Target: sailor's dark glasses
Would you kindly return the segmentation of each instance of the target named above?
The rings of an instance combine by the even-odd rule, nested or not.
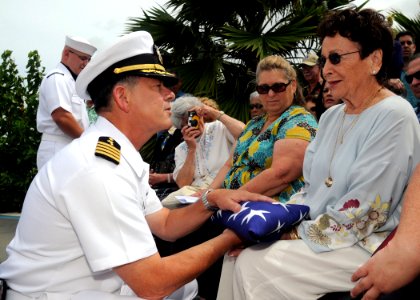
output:
[[[349,52],[341,54],[339,54],[335,52],[331,53],[328,56],[328,60],[332,63],[330,64],[336,65],[340,63],[341,61],[342,56],[350,55],[351,54],[358,53],[359,51],[358,49],[357,51]],[[319,59],[319,64],[321,67],[322,68],[325,66],[327,58],[323,56],[322,55]]]
[[[415,73],[410,75],[406,74],[405,77],[406,81],[410,84],[412,83],[414,77],[415,78],[418,80],[420,80],[420,71],[418,71]]]
[[[265,84],[256,86],[256,89],[259,94],[268,94],[270,90],[270,89],[275,93],[277,93],[284,92],[289,84],[292,82],[290,81],[287,83],[275,83],[272,85]]]

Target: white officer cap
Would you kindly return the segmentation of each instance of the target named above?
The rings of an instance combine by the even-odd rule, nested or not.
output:
[[[93,46],[90,42],[85,39],[81,37],[75,36],[66,36],[65,41],[65,45],[73,49],[81,52],[88,55],[92,56],[95,52],[97,48]]]
[[[175,75],[166,71],[162,63],[162,59],[150,33],[143,31],[136,31],[121,37],[111,46],[95,55],[87,66],[80,73],[76,81],[76,90],[79,96],[83,99],[92,99],[95,103],[94,94],[92,98],[91,95],[103,89],[104,85],[116,82],[122,77],[127,75],[131,75],[149,77],[160,79],[167,86],[172,86],[178,82],[178,80]]]

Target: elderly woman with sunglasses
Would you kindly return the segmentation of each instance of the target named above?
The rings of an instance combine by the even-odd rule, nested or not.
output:
[[[279,56],[272,55],[265,58],[258,63],[256,74],[257,90],[266,113],[250,120],[237,140],[235,149],[231,157],[222,168],[210,186],[212,188],[243,189],[260,193],[272,197],[277,200],[283,202],[289,199],[292,194],[296,192],[303,186],[302,169],[304,153],[309,143],[315,136],[317,125],[315,118],[301,106],[303,102],[301,98],[295,97],[297,89],[296,72],[288,62]]]
[[[318,30],[322,45],[321,64],[323,75],[334,97],[342,99],[344,103],[333,106],[322,115],[316,137],[306,151],[303,169],[305,187],[288,202],[305,204],[310,207],[310,217],[282,235],[280,240],[273,243],[252,246],[241,252],[235,262],[226,256],[219,293],[221,299],[317,299],[327,293],[337,291],[350,291],[354,285],[351,280],[352,273],[367,260],[399,222],[401,207],[401,199],[409,178],[420,159],[420,127],[411,105],[406,101],[383,87],[392,53],[393,39],[389,25],[384,16],[371,9],[360,10],[346,9],[330,12],[321,23]],[[229,268],[234,262],[234,269],[229,277]],[[229,287],[227,281],[233,280]]]

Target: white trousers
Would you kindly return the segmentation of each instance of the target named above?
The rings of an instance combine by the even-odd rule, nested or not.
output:
[[[143,299],[135,296],[125,295],[126,296],[120,295],[98,291],[84,291],[73,294],[59,293],[50,293],[46,292],[36,297],[27,296],[17,292],[10,289],[7,292],[6,300],[11,300],[78,300],[140,300]],[[192,300],[197,296],[198,292],[198,285],[196,280],[193,280],[180,288],[170,295],[164,298],[166,300]]]
[[[44,133],[42,136],[40,145],[39,145],[37,153],[37,167],[39,171],[43,165],[59,151],[72,141],[71,137],[63,136],[58,136],[46,134]]]
[[[217,300],[247,300],[262,299],[266,300],[297,299],[301,300],[308,299],[317,299],[326,293],[340,291],[348,291],[355,285],[350,280],[352,273],[372,255],[359,246],[355,246],[333,251],[321,253],[315,253],[301,240],[283,240],[270,244],[259,244],[246,249],[236,258],[225,255],[219,287]]]

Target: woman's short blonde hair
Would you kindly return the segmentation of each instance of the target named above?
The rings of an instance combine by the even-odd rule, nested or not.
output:
[[[288,80],[296,80],[297,76],[297,74],[295,70],[291,64],[286,60],[280,56],[276,55],[271,55],[264,58],[258,63],[256,73],[256,80],[257,84],[259,81],[259,77],[262,71],[280,70],[283,71],[286,76]]]
[[[221,109],[220,108],[216,101],[210,98],[206,97],[200,97],[199,100],[204,104],[213,108],[217,110]]]

